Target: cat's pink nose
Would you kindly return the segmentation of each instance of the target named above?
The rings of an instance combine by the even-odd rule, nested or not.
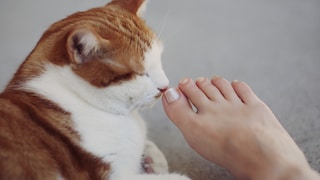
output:
[[[168,89],[168,86],[166,86],[164,87],[158,88],[159,91],[163,93],[164,92]]]

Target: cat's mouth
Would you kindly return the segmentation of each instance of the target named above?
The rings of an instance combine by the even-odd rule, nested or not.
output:
[[[162,93],[160,92],[154,97],[157,99],[161,97],[162,95]]]

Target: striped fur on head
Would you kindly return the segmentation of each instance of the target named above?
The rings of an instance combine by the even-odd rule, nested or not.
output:
[[[43,71],[43,65],[47,61],[60,66],[67,65],[71,65],[74,72],[92,84],[98,87],[105,87],[112,83],[117,83],[145,73],[143,65],[144,57],[144,53],[150,48],[153,41],[158,41],[155,35],[138,15],[139,7],[146,3],[142,0],[115,0],[105,6],[74,14],[52,25],[43,35],[35,48],[17,73],[19,79],[37,75]]]

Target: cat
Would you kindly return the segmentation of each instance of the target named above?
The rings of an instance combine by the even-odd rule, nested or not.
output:
[[[73,14],[53,24],[44,33],[32,51],[18,69],[14,76],[0,95],[0,180],[19,179],[45,180],[58,179],[84,180],[88,179],[131,180],[189,180],[187,176],[168,173],[168,164],[163,154],[154,143],[146,139],[146,129],[145,124],[139,113],[139,109],[152,105],[167,87],[169,82],[162,67],[161,58],[163,46],[155,34],[145,23],[141,16],[145,8],[146,0],[113,0],[104,6]]]

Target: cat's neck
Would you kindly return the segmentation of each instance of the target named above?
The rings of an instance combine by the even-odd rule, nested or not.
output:
[[[24,61],[20,66],[16,72],[14,76],[7,85],[6,90],[10,90],[19,88],[24,83],[36,77],[38,77],[46,71],[46,64],[51,63],[60,66],[66,65],[68,61],[67,54],[64,49],[59,47],[63,47],[64,43],[63,38],[57,38],[63,34],[59,33],[51,35],[43,35],[41,39],[37,44],[30,54],[28,55]]]
[[[57,104],[64,109],[68,111],[72,111],[76,109],[77,106],[92,108],[113,114],[120,115],[128,115],[132,109],[129,104],[123,104],[120,100],[115,98],[114,92],[112,93],[100,88],[96,88],[73,73],[70,66],[57,66],[49,63],[43,67],[43,72],[32,79],[28,80],[16,87],[18,89],[37,94]],[[109,89],[112,91],[112,88]]]

